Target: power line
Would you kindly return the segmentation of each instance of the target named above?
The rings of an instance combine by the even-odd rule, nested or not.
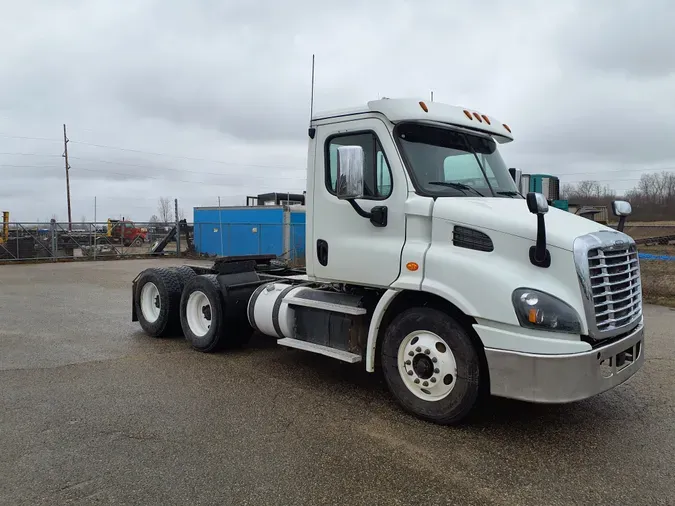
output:
[[[61,168],[53,165],[22,165],[4,164],[0,164],[0,167],[15,168]]]
[[[103,172],[94,169],[80,168],[75,167],[76,170],[80,170],[97,173],[103,175],[108,174],[133,177],[136,177],[140,179],[146,179],[159,180],[171,182],[179,182],[191,184],[226,186],[233,186],[233,183],[222,183],[211,181],[194,181],[179,179],[171,179],[160,177],[155,177],[144,174],[140,176],[137,174],[133,174],[109,171]],[[295,180],[299,184],[306,184],[305,180]],[[248,180],[252,178],[246,176],[241,176]],[[263,186],[265,188],[275,188],[272,186]],[[259,178],[262,179],[269,179],[267,178]],[[237,185],[241,187],[241,184]]]
[[[0,155],[25,156],[34,156],[55,157],[61,157],[61,155],[55,154],[50,154],[30,153],[26,153],[4,152],[0,152]]]
[[[662,168],[660,169],[614,169],[595,172],[583,172],[569,173],[559,174],[558,178],[561,177],[571,175],[585,175],[589,176],[600,175],[607,173],[622,172],[630,173],[639,172],[647,172],[656,173],[667,172],[675,170],[675,168]]]
[[[176,155],[126,148],[99,144],[89,143],[81,141],[74,141],[73,139],[72,143],[100,148],[145,154],[156,156],[160,156],[195,161],[207,162],[228,165],[232,165],[267,168],[278,168],[294,170],[298,170],[293,167],[276,165],[250,164],[246,164],[234,162],[228,162],[220,160],[192,157],[181,155]]]
[[[69,156],[71,160],[75,159],[84,161],[108,164],[144,168],[149,168],[155,170],[170,170],[174,171],[208,175],[221,176],[228,175],[221,172],[196,171],[187,169],[181,169],[163,166],[159,167],[154,165],[136,164],[106,160],[72,156]],[[270,176],[276,179],[297,179],[293,177],[277,176]],[[291,169],[297,171],[306,172],[304,169]],[[253,176],[256,177],[264,177],[262,176]]]
[[[151,176],[144,173],[127,173],[114,171],[102,170],[81,167],[77,166],[69,166],[70,170],[81,171],[85,171],[99,174],[104,177],[107,175],[112,175],[127,176],[131,178],[161,180],[171,182],[181,182],[206,185],[213,184],[215,181],[193,181],[181,179],[164,177]],[[259,180],[282,179],[304,184],[307,181],[303,178],[279,177],[249,176],[243,173],[241,176],[229,174],[204,173],[193,171],[182,171],[179,169],[168,169],[197,174],[212,174],[219,177],[229,178],[228,177],[234,178],[241,177],[244,181],[255,180]],[[0,164],[0,168],[4,167],[9,168],[41,168],[59,169],[60,167],[53,165],[26,165]],[[216,183],[215,184],[231,187],[232,183]],[[76,157],[69,157],[70,160]],[[114,164],[116,162],[106,162]],[[156,168],[160,170],[163,168]],[[272,186],[267,187],[272,188]]]
[[[19,136],[2,133],[0,133],[0,137],[7,138],[18,139],[35,140],[55,142],[62,142],[62,140],[60,139],[40,137],[23,136]]]

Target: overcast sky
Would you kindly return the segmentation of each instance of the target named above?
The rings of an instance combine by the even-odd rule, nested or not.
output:
[[[68,126],[73,221],[93,220],[96,195],[98,221],[123,215],[142,222],[156,212],[158,196],[177,197],[190,220],[195,205],[242,204],[245,196],[268,191],[304,191],[311,55],[317,53],[315,110],[354,106],[381,96],[426,98],[432,89],[436,101],[476,108],[509,124],[517,140],[501,150],[507,164],[531,172],[556,173],[564,183],[594,178],[620,191],[631,188],[646,170],[675,169],[675,7],[664,0],[568,0],[557,2],[516,0],[430,1],[383,0],[326,2],[318,0],[261,1],[205,0],[29,0],[21,2],[0,1],[0,210],[9,210],[16,222],[67,218],[62,146],[63,122]]]

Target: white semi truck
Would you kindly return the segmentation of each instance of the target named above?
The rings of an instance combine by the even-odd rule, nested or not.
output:
[[[276,270],[247,259],[223,259],[210,268],[191,266],[146,269],[134,280],[132,317],[148,334],[156,337],[182,332],[196,350],[207,352],[245,344],[255,330],[272,337],[280,345],[363,365],[370,373],[380,368],[392,394],[404,409],[423,419],[447,425],[461,422],[485,394],[542,403],[565,403],[585,399],[619,385],[638,371],[644,360],[642,297],[638,256],[634,240],[622,232],[548,206],[541,193],[522,196],[496,145],[514,140],[509,126],[475,110],[437,103],[403,99],[381,99],[360,108],[313,115],[309,129],[306,208],[306,271]],[[618,200],[612,207],[623,222],[630,211],[630,204]]]

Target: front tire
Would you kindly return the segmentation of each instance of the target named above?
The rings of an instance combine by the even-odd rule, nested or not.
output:
[[[467,417],[479,399],[481,376],[479,355],[467,331],[454,318],[439,310],[426,307],[416,307],[405,310],[392,321],[385,333],[381,350],[381,359],[385,378],[391,392],[404,409],[420,418],[443,425],[457,424]]]

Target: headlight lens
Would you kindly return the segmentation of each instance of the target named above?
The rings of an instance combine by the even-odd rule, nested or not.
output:
[[[577,334],[581,334],[581,324],[580,319],[576,311],[563,301],[551,295],[532,289],[521,288],[514,291],[512,297],[514,308],[520,324],[522,327]]]

